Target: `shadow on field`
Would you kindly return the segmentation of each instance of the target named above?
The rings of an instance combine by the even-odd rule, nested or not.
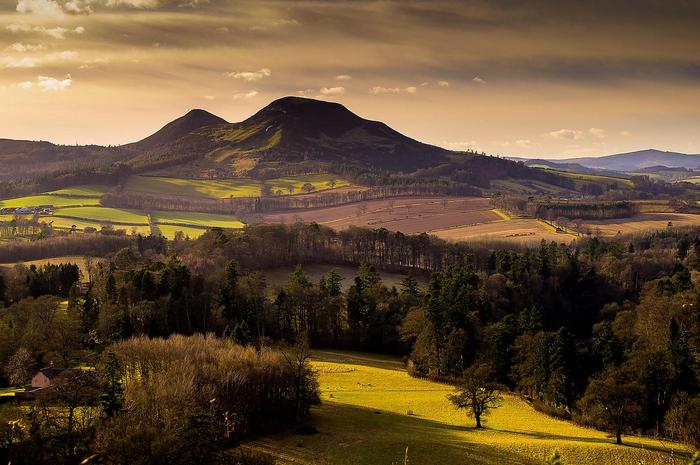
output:
[[[459,427],[417,417],[341,404],[333,402],[313,410],[312,423],[320,433],[309,436],[301,436],[288,433],[251,442],[247,447],[267,452],[277,456],[280,464],[329,465],[398,465],[403,463],[404,455],[408,447],[408,460],[411,465],[455,464],[484,465],[506,464],[519,465],[534,465],[540,463],[529,457],[495,447],[491,444],[478,444],[481,431],[467,427]]]
[[[376,355],[367,353],[325,350],[314,350],[312,356],[312,360],[317,361],[366,366],[381,369],[395,371],[405,371],[404,364],[400,358],[391,358],[385,355]]]

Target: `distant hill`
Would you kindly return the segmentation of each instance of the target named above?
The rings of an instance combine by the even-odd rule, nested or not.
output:
[[[155,133],[135,143],[127,144],[124,148],[137,151],[147,150],[160,145],[166,144],[179,139],[200,128],[207,126],[212,126],[224,124],[228,124],[226,120],[201,109],[193,109],[183,116],[167,124]]]
[[[515,183],[501,183],[498,188],[507,191],[509,186],[516,192],[564,192],[567,196],[577,189],[587,192],[589,187],[556,172],[530,168],[524,164],[502,158],[451,151],[415,140],[396,131],[383,123],[362,118],[338,103],[295,97],[285,97],[274,101],[244,121],[231,123],[204,110],[193,110],[169,123],[153,134],[139,141],[118,147],[82,146],[61,146],[45,142],[0,140],[0,161],[14,169],[4,192],[38,191],[63,184],[94,181],[99,177],[106,183],[118,183],[133,173],[157,174],[185,178],[225,179],[243,176],[265,178],[324,171],[348,178],[360,184],[379,185],[390,183],[447,185],[462,192],[479,192],[472,188],[491,189],[493,180],[519,180]]]
[[[549,160],[556,163],[575,163],[590,168],[602,169],[615,171],[628,172],[638,171],[642,169],[657,166],[662,166],[671,168],[676,167],[691,169],[700,167],[700,154],[687,154],[675,152],[667,152],[653,149],[645,150],[599,157],[573,158],[556,160]]]
[[[231,176],[273,168],[292,163],[319,163],[329,166],[341,165],[409,172],[447,161],[450,152],[438,147],[422,143],[401,134],[382,123],[361,118],[340,104],[296,97],[285,97],[273,102],[243,122],[222,124],[218,121],[194,130],[180,138],[164,137],[163,131],[180,120],[171,123],[157,133],[132,146],[142,147],[146,149],[128,162],[136,167],[159,167],[175,174],[190,175],[216,174],[220,176]],[[158,145],[151,144],[156,140],[163,141]]]

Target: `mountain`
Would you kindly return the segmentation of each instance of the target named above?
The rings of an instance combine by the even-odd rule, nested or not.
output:
[[[591,168],[628,172],[633,172],[645,168],[657,166],[674,167],[679,167],[692,169],[700,167],[700,154],[687,154],[675,152],[668,152],[652,149],[598,157],[574,158],[555,160],[550,161],[557,163],[576,163]]]
[[[136,147],[144,150],[128,162],[138,169],[157,169],[162,173],[191,176],[212,175],[223,177],[260,172],[267,169],[282,169],[291,163],[320,164],[327,166],[347,166],[409,172],[448,161],[449,150],[422,143],[401,134],[382,123],[361,118],[340,104],[297,97],[284,97],[271,103],[246,120],[238,123],[222,123],[217,120],[190,131],[181,138],[169,136],[164,131],[179,121],[168,124],[163,130],[129,147]]]
[[[530,159],[518,157],[508,157],[510,160],[523,162],[527,166],[535,168],[545,168],[574,173],[581,174],[607,176],[628,178],[631,176],[623,172],[615,171],[604,169],[588,167],[578,163],[573,162],[577,160],[572,158],[571,162],[566,162],[563,160],[537,159]]]
[[[183,116],[167,124],[162,128],[153,134],[137,142],[123,146],[131,150],[141,151],[150,149],[159,145],[163,145],[181,138],[198,129],[207,126],[214,126],[224,124],[228,124],[226,120],[201,109],[193,109]]]

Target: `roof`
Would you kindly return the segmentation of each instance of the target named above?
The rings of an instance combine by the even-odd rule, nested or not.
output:
[[[39,370],[39,372],[45,375],[48,379],[52,379],[54,378],[64,371],[65,371],[65,368],[51,367],[47,367]]]

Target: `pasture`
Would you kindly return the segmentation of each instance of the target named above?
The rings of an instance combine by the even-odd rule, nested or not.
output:
[[[153,194],[185,196],[210,198],[251,197],[260,197],[263,183],[259,180],[247,178],[214,180],[204,180],[167,177],[133,176],[125,183],[125,190]],[[296,194],[302,193],[302,186],[307,182],[313,185],[315,191],[330,189],[330,180],[335,180],[335,188],[349,186],[348,182],[328,174],[313,174],[271,179],[265,182],[273,192],[279,190],[283,195]]]
[[[154,232],[159,234],[171,240],[175,238],[177,232],[182,232],[184,238],[195,239],[207,232],[207,228],[196,227],[192,227],[177,225],[158,224],[154,227],[158,230]]]
[[[82,280],[87,280],[88,276],[88,258],[84,256],[77,256],[73,255],[71,256],[62,256],[50,258],[5,264],[1,264],[2,267],[12,267],[19,264],[29,266],[34,265],[38,267],[47,264],[77,264],[83,276]],[[94,265],[105,260],[104,258],[98,257],[90,257],[89,260]]]
[[[56,207],[81,206],[93,206],[100,205],[100,196],[89,196],[77,197],[48,193],[44,194],[33,195],[4,200],[0,200],[0,208],[14,208],[47,205],[52,205]]]
[[[512,241],[525,244],[537,243],[542,240],[560,242],[569,242],[576,238],[575,234],[557,233],[555,228],[544,222],[533,218],[515,218],[507,220],[497,221],[484,224],[461,226],[430,231],[432,234],[449,241],[468,241],[472,240],[485,241]]]
[[[263,221],[272,223],[315,222],[340,230],[346,229],[351,226],[357,226],[373,228],[384,228],[409,234],[418,233],[464,225],[486,223],[501,219],[500,215],[492,210],[490,199],[475,197],[408,197],[392,199],[375,200],[332,207],[298,211],[291,211],[267,214],[263,216]]]
[[[281,434],[247,443],[245,447],[277,455],[279,464],[324,465],[388,465],[404,463],[405,456],[410,464],[471,465],[532,465],[541,463],[555,451],[559,449],[564,465],[617,464],[685,464],[678,455],[687,455],[688,450],[682,446],[649,438],[623,436],[625,445],[617,446],[608,434],[549,417],[536,411],[518,396],[505,395],[502,406],[486,417],[485,430],[473,429],[473,421],[452,406],[446,397],[452,390],[451,386],[409,377],[399,359],[367,354],[323,351],[315,353],[312,364],[318,372],[323,405],[312,410],[312,424],[319,432],[311,435]]]
[[[148,225],[148,218],[146,214],[137,210],[124,209],[101,207],[72,207],[68,208],[60,208],[56,210],[52,216],[59,217],[82,219],[98,222],[132,225]]]
[[[151,216],[153,222],[162,225],[172,225],[216,227],[238,229],[242,228],[244,224],[236,218],[230,215],[192,212],[154,211]]]
[[[700,215],[683,213],[642,213],[631,218],[603,220],[599,221],[587,221],[581,224],[587,228],[595,235],[610,236],[614,236],[618,234],[628,234],[654,230],[660,230],[665,229],[670,225],[674,227],[693,226],[700,226]]]

